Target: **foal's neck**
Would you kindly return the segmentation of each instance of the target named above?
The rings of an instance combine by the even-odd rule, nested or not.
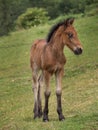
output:
[[[55,37],[55,39],[53,39],[53,41],[52,45],[53,51],[54,51],[58,54],[59,54],[63,53],[64,45],[62,41],[61,35],[60,37]]]

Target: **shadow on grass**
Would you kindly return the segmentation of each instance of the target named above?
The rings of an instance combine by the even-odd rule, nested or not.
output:
[[[32,115],[31,117],[27,117],[23,119],[25,122],[34,122],[38,121],[43,122],[43,117],[39,118],[33,119]],[[51,117],[50,115],[49,120],[49,122],[58,122],[59,120],[59,119],[55,117]],[[67,119],[63,120],[66,121],[66,120]],[[63,122],[63,121],[62,120],[62,122]]]

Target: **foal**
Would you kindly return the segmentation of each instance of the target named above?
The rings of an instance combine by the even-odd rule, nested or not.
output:
[[[74,19],[72,18],[68,18],[70,19],[65,20],[62,22],[60,22],[53,27],[49,33],[47,38],[46,40],[42,39],[40,40],[36,40],[33,44],[31,48],[30,59],[31,66],[33,74],[33,82],[34,100],[34,119],[37,117],[41,117],[42,115],[41,96],[41,89],[43,80],[44,80],[45,86],[45,93],[44,91],[45,99],[45,104],[43,112],[43,121],[49,121],[48,116],[48,104],[50,93],[50,79],[53,74],[55,74],[56,80],[56,87],[57,105],[57,111],[59,118],[60,121],[65,119],[65,118],[62,112],[61,96],[62,92],[62,86],[61,82],[64,71],[64,64],[66,63],[66,59],[63,52],[65,44],[67,46],[77,55],[81,54],[83,49],[82,48],[81,44],[78,38],[77,33],[74,27],[73,26]],[[40,70],[42,71],[39,71]],[[40,72],[42,73],[39,73]]]

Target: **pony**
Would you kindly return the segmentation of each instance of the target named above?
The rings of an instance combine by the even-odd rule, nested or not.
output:
[[[77,33],[73,25],[74,21],[74,18],[69,18],[67,19],[62,21],[54,25],[51,29],[47,37],[47,39],[40,39],[35,41],[32,46],[30,52],[30,63],[32,71],[33,86],[34,98],[34,119],[38,118],[36,117],[41,117],[43,114],[43,120],[44,122],[49,121],[48,114],[49,111],[48,106],[49,98],[51,93],[50,88],[50,80],[53,74],[55,75],[56,83],[56,88],[57,106],[57,110],[58,116],[60,121],[64,120],[65,118],[62,111],[62,104],[61,100],[62,90],[62,80],[64,72],[64,66],[66,62],[66,59],[64,53],[64,46],[66,46],[71,50],[75,53],[74,54],[78,55],[82,54],[83,48],[78,38]],[[41,93],[41,89],[43,85],[45,86],[45,90],[44,94],[45,98],[45,103],[43,113],[42,110],[42,103],[41,98],[42,100]]]

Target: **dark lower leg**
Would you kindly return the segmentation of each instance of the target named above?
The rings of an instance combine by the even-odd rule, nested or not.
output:
[[[61,93],[56,93],[57,99],[57,111],[59,118],[60,121],[64,120],[65,118],[62,113],[62,109],[61,98]]]
[[[38,96],[38,117],[41,117],[42,115],[42,109],[41,96],[40,87],[39,85]]]
[[[42,101],[42,95],[41,90],[43,86],[43,73],[42,73],[39,78],[38,80],[39,84],[38,91],[38,117],[41,117],[43,113],[42,112],[42,104],[41,99]]]
[[[48,108],[48,104],[50,93],[51,92],[43,94],[45,95],[45,105],[43,113],[43,121],[49,121],[48,116],[48,112],[49,112]]]
[[[34,104],[34,111],[33,109],[34,115],[34,119],[38,117],[41,117],[42,115],[42,110],[41,99],[39,98],[39,94],[38,97]]]
[[[38,103],[36,101],[34,104],[34,111],[33,109],[34,115],[34,120],[37,116],[38,118]]]
[[[43,113],[42,114],[42,109],[41,102],[39,102],[38,107],[38,117],[40,118],[41,117]]]

